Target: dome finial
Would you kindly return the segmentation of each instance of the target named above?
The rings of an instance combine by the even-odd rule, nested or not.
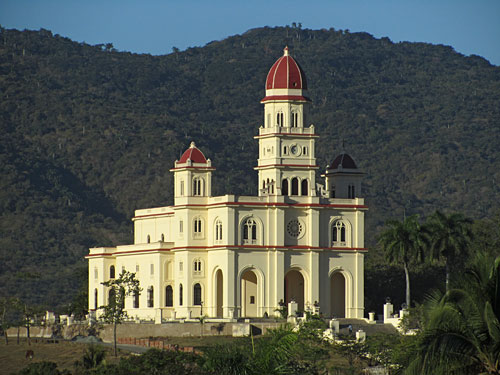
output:
[[[195,148],[196,146],[194,141],[193,140],[190,144],[190,148]]]
[[[284,51],[284,56],[289,56],[289,50],[288,46],[285,46]]]

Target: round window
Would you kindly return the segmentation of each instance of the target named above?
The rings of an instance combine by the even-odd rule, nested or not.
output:
[[[287,227],[287,232],[290,236],[294,238],[298,238],[300,236],[304,233],[304,225],[297,219],[293,219],[288,222]]]

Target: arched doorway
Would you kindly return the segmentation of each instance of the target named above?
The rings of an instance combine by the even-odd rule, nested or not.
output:
[[[290,270],[285,277],[285,283],[284,288],[285,300],[287,304],[293,299],[298,305],[298,311],[304,311],[304,280],[303,276],[300,271],[296,270]]]
[[[258,291],[257,276],[253,270],[248,270],[243,273],[241,280],[241,300],[242,316],[247,317],[257,317],[258,309]]]
[[[346,292],[345,294],[346,286],[346,282],[345,278],[341,272],[336,272],[331,275],[330,282],[330,295],[331,303],[330,310],[333,317],[339,318],[343,318],[346,316],[345,311],[346,301]]]
[[[223,277],[222,270],[219,269],[216,273],[216,278],[215,276],[216,284],[216,317],[222,318],[223,316]]]

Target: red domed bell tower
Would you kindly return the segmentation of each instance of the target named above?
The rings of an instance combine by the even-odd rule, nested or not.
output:
[[[314,126],[304,127],[304,116],[305,104],[311,101],[304,95],[307,88],[307,83],[305,75],[299,65],[289,54],[289,48],[285,47],[283,56],[274,63],[267,76],[265,85],[266,95],[261,101],[264,105],[264,124],[259,130],[259,135],[255,137],[259,142],[259,154],[258,165],[255,169],[259,171],[259,195],[316,196],[315,181],[315,170],[317,169],[315,156],[315,139]]]

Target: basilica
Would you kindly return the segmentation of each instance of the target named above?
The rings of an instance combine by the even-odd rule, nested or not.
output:
[[[171,170],[174,176],[174,205],[136,210],[132,219],[134,227],[134,244],[120,246],[91,248],[87,257],[89,264],[89,310],[94,311],[107,303],[109,292],[102,282],[115,278],[124,270],[135,273],[142,289],[141,293],[126,298],[125,306],[128,316],[139,319],[150,319],[159,322],[171,319],[186,319],[204,316],[225,319],[275,316],[280,308],[292,300],[297,303],[299,311],[318,310],[325,317],[364,318],[364,215],[367,208],[361,195],[362,173],[351,156],[344,152],[332,155],[319,184],[316,175],[315,141],[318,137],[314,125],[306,126],[307,84],[304,72],[285,47],[284,53],[270,69],[265,82],[265,96],[261,101],[264,107],[263,124],[255,138],[259,145],[259,154],[255,169],[258,173],[258,196],[239,196],[235,195],[211,196],[211,178],[216,165],[192,142]]]

